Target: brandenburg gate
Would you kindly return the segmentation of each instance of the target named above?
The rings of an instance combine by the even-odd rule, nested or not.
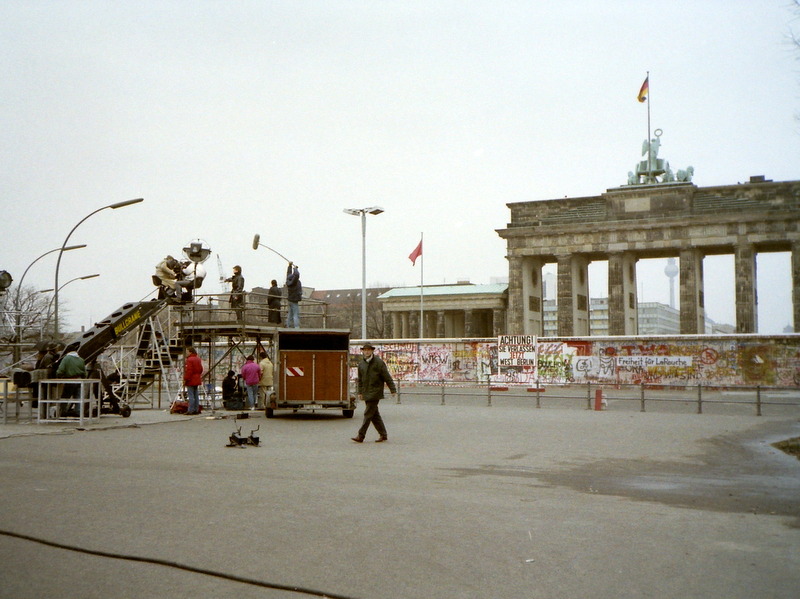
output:
[[[680,334],[702,334],[704,330],[704,298],[703,257],[728,253],[734,255],[736,333],[757,333],[756,258],[759,252],[791,251],[792,311],[795,332],[800,332],[800,181],[775,182],[754,176],[747,183],[713,187],[698,187],[691,182],[691,171],[679,171],[677,179],[666,174],[661,182],[643,182],[638,167],[636,175],[629,173],[628,185],[610,189],[599,196],[510,203],[510,223],[496,232],[506,241],[509,272],[507,333],[543,335],[543,300],[542,267],[548,263],[557,263],[558,336],[589,336],[589,307],[588,266],[591,261],[608,260],[609,335],[634,335],[638,334],[636,264],[639,259],[673,257],[679,260],[680,304]],[[668,165],[657,174],[669,173]]]

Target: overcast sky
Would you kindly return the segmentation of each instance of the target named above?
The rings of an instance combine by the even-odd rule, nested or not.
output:
[[[361,286],[361,223],[342,209],[380,205],[386,212],[367,218],[367,285],[415,285],[421,274],[408,258],[424,233],[424,283],[485,282],[508,275],[505,245],[494,230],[506,227],[509,202],[596,195],[626,183],[647,134],[646,106],[635,99],[648,70],[650,74],[652,128],[663,129],[660,154],[676,169],[693,165],[698,186],[737,184],[759,174],[776,181],[800,179],[800,62],[789,32],[800,31],[798,11],[789,0],[596,1],[234,1],[131,2],[4,0],[0,5],[0,40],[2,249],[0,267],[18,278],[35,257],[61,245],[71,228],[94,209],[141,196],[144,203],[91,216],[69,239],[89,247],[63,255],[59,282],[98,272],[101,277],[68,285],[60,294],[70,329],[90,325],[124,303],[149,295],[154,266],[167,254],[178,255],[190,239],[202,238],[214,252],[202,292],[219,292],[217,256],[227,276],[235,263],[242,266],[247,289],[284,278],[286,263],[270,251],[252,249],[252,236],[299,263],[304,285],[321,289]],[[788,255],[759,258],[760,332],[779,332],[791,321]],[[706,267],[706,305],[716,321],[734,323],[732,258]],[[640,300],[669,302],[663,263],[639,265]],[[24,282],[39,288],[53,287],[55,254],[34,264]],[[603,284],[593,285],[592,296],[606,296]]]

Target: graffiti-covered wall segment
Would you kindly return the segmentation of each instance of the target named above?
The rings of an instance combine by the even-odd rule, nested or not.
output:
[[[393,343],[374,343],[396,380],[410,382],[444,382],[529,384],[544,383],[556,384],[594,382],[605,384],[661,384],[665,385],[756,386],[800,387],[800,336],[715,336],[640,338],[597,338],[537,339],[533,336],[501,336],[496,340]],[[350,352],[359,353],[354,346]]]

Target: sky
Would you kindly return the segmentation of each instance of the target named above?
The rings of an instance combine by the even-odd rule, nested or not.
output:
[[[0,267],[16,278],[41,254],[60,246],[78,221],[102,206],[141,197],[142,204],[95,213],[76,228],[69,242],[88,246],[63,255],[58,283],[95,273],[101,276],[68,284],[58,296],[68,330],[91,325],[125,303],[149,296],[155,264],[199,237],[213,251],[202,292],[220,292],[218,264],[229,277],[233,264],[241,265],[247,289],[285,278],[286,261],[264,248],[252,250],[253,237],[299,264],[304,286],[320,289],[361,287],[361,220],[342,211],[380,205],[384,213],[366,218],[367,286],[419,285],[421,266],[425,284],[486,283],[509,276],[504,243],[496,233],[511,219],[506,203],[597,195],[626,183],[647,135],[646,106],[635,99],[649,71],[652,130],[662,128],[660,155],[676,169],[694,166],[697,186],[737,184],[756,174],[777,181],[800,180],[800,53],[790,37],[800,31],[800,11],[790,0],[594,1],[306,1],[69,1],[6,0],[0,4],[0,214]],[[788,254],[761,255],[758,272],[760,333],[778,333],[792,320]],[[733,261],[706,263],[706,307],[714,321],[733,323]],[[639,262],[640,301],[669,301],[664,263]],[[23,283],[39,289],[54,287],[56,253],[34,264]],[[591,269],[591,296],[607,296],[602,262]],[[408,256],[423,237],[423,258],[413,266]]]

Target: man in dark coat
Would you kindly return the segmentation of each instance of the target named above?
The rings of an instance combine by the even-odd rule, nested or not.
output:
[[[367,343],[362,346],[362,357],[358,364],[358,372],[357,389],[358,399],[364,401],[366,405],[363,422],[356,436],[352,440],[359,443],[363,442],[371,422],[380,436],[375,442],[384,442],[388,440],[386,429],[378,408],[379,401],[384,397],[383,392],[384,384],[388,386],[392,395],[396,394],[396,387],[386,365],[381,358],[375,355],[373,345]]]
[[[243,311],[245,302],[244,297],[244,290],[245,280],[242,274],[241,266],[237,265],[233,267],[233,275],[224,281],[231,283],[230,307],[235,310],[238,320],[243,320]]]
[[[281,300],[282,294],[281,289],[278,287],[276,279],[271,281],[271,286],[268,292],[268,322],[274,324],[281,325]]]
[[[289,262],[287,269],[287,276],[285,284],[287,291],[288,310],[287,313],[286,328],[290,327],[299,328],[299,303],[302,298],[302,285],[300,279],[300,275],[298,267],[293,262]]]

